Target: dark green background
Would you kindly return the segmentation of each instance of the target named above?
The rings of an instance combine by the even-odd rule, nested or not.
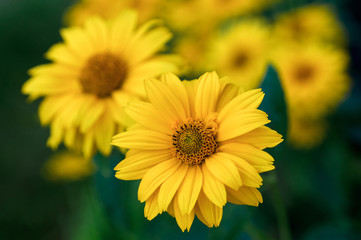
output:
[[[300,151],[292,149],[286,142],[269,152],[275,157],[276,170],[271,173],[263,174],[265,180],[262,189],[264,201],[258,208],[228,204],[224,209],[224,215],[220,227],[216,229],[208,229],[196,219],[189,233],[181,233],[174,219],[164,213],[149,223],[143,216],[143,205],[136,200],[137,182],[122,182],[114,178],[112,169],[122,157],[116,152],[107,160],[98,154],[94,159],[99,169],[93,178],[74,183],[48,183],[41,175],[41,167],[52,152],[45,145],[50,129],[41,127],[37,115],[39,100],[29,104],[20,92],[21,86],[28,79],[27,70],[32,67],[46,62],[43,56],[51,45],[60,41],[59,30],[62,25],[62,15],[65,9],[73,3],[69,0],[0,0],[0,134],[0,195],[0,239],[181,239],[185,238],[196,239],[202,238],[219,239],[289,239],[290,234],[293,239],[361,239],[361,90],[360,86],[361,68],[361,31],[359,6],[356,1],[332,1],[349,35],[349,50],[351,57],[350,73],[353,79],[353,88],[348,99],[329,120],[330,126],[327,139],[320,147],[309,151]],[[285,131],[284,116],[276,75],[271,69],[263,87],[266,94],[265,102],[262,106],[273,120],[274,128],[281,132]],[[290,5],[297,5],[304,1],[291,1],[266,11],[265,15],[270,16],[276,11],[287,11]]]

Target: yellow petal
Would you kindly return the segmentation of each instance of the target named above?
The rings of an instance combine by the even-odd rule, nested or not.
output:
[[[158,199],[159,187],[147,200],[145,204],[144,213],[145,217],[149,220],[151,220],[156,217],[156,216],[162,212],[159,208],[158,205]]]
[[[120,179],[126,180],[130,180],[141,179],[148,170],[160,163],[172,158],[172,155],[168,149],[162,150],[147,150],[149,151],[143,150],[139,150],[131,149],[126,153],[126,158],[119,163],[114,169],[118,172],[116,172],[116,177]]]
[[[162,119],[159,115],[159,114],[150,103],[143,102],[137,101],[139,102],[132,102],[125,108],[125,112],[133,119],[138,123],[145,127],[168,135],[172,134],[171,125]]]
[[[191,80],[193,81],[182,81],[182,83],[184,86],[187,92],[189,105],[190,114],[191,116],[195,116],[195,100],[198,87],[199,81],[195,80]]]
[[[198,197],[200,191],[202,186],[203,176],[202,172],[199,166],[197,165],[195,166],[190,166],[186,175],[182,183],[179,188],[177,195],[178,199],[178,204],[180,212],[182,215],[186,214],[190,214],[190,213],[193,209]]]
[[[258,174],[257,170],[246,161],[243,159],[235,155],[233,155],[227,152],[218,152],[218,155],[223,158],[226,158],[232,160],[234,164],[238,167],[242,181],[242,186],[254,187],[259,188],[262,184],[262,179],[260,175]]]
[[[186,122],[186,113],[182,103],[182,100],[177,98],[167,86],[163,83],[155,79],[145,81],[145,89],[148,97],[150,101],[154,106],[161,116],[167,120],[172,124],[177,121],[181,121]]]
[[[94,51],[94,47],[91,42],[87,35],[88,34],[85,34],[83,29],[77,26],[74,26],[69,28],[63,29],[60,32],[60,33],[67,47],[75,54],[76,54],[77,59],[82,61],[86,61],[90,55],[92,55]]]
[[[248,144],[249,144],[261,149],[273,147],[277,145],[283,141],[282,136],[275,131],[266,126],[262,126],[260,127],[255,129],[245,134],[235,138],[230,141],[234,142]]]
[[[59,43],[54,45],[50,48],[46,54],[46,57],[50,60],[55,61],[53,62],[59,63],[72,67],[79,69],[82,67],[83,62],[79,60],[75,54],[64,44],[63,43]]]
[[[222,152],[226,152],[237,156],[245,160],[260,172],[262,172],[258,170],[263,170],[267,169],[271,170],[275,168],[274,167],[273,164],[274,160],[272,156],[266,152],[259,149],[251,145],[246,144],[234,143],[227,143],[229,144],[224,144],[219,147],[218,150]]]
[[[182,214],[179,207],[178,197],[176,196],[174,199],[174,215],[176,219],[178,225],[184,233],[185,229],[186,229],[189,231],[194,219],[195,213],[193,208],[189,214]]]
[[[162,210],[166,210],[173,199],[173,198],[184,178],[185,177],[188,170],[188,166],[185,164],[181,164],[179,168],[174,172],[172,176],[171,176],[161,185],[158,198],[159,208]]]
[[[50,123],[58,111],[60,111],[69,104],[73,97],[72,95],[63,95],[59,96],[50,96],[45,98],[42,102],[39,107],[39,117],[42,125],[45,125]]]
[[[245,109],[255,109],[259,106],[263,99],[264,95],[264,93],[260,91],[262,90],[260,89],[256,89],[248,91],[247,91],[239,95],[231,100],[220,112],[218,117],[218,121],[221,122],[223,121],[231,115],[235,114],[235,113]]]
[[[94,134],[92,130],[92,128],[85,133],[84,134],[83,146],[82,148],[84,155],[86,158],[90,158],[93,153],[93,147],[94,141],[93,136],[94,138]]]
[[[220,86],[219,79],[218,75],[214,72],[210,73],[206,73],[199,78],[199,83],[196,94],[195,103],[195,113],[197,118],[203,119],[207,117],[210,113],[215,112],[216,105],[218,98],[220,90]]]
[[[216,107],[216,112],[220,112],[228,103],[238,95],[239,91],[239,87],[233,84],[226,84],[223,89],[219,96]]]
[[[202,216],[208,224],[205,224],[210,227],[214,226],[218,227],[222,218],[223,212],[223,208],[219,207],[214,204],[207,198],[203,192],[200,192],[197,204],[201,213],[202,213]]]
[[[205,161],[205,164],[210,173],[214,176],[221,182],[226,185],[234,189],[238,189],[241,185],[242,187],[242,182],[238,169],[234,163],[230,159],[224,158],[217,153],[215,153],[207,158]]]
[[[205,165],[204,163],[202,166],[203,177],[203,181],[202,190],[210,201],[211,201],[215,204],[220,207],[222,207],[226,204],[227,200],[225,187],[223,183],[222,183],[213,176],[209,171]]]
[[[134,11],[126,10],[124,11],[118,15],[111,24],[109,36],[109,47],[112,51],[117,52],[122,52],[127,47],[131,37],[133,33],[137,23],[138,14]]]
[[[150,150],[155,149],[169,149],[171,142],[171,137],[162,133],[150,130],[142,129],[135,130],[127,131],[114,136],[111,144],[119,147],[131,149],[131,148],[138,149]]]
[[[103,101],[102,100],[98,100],[93,102],[95,103],[91,106],[87,105],[88,107],[85,111],[83,118],[81,119],[80,126],[80,131],[83,133],[87,132],[89,128],[93,126],[94,124],[100,117],[103,113],[105,109],[105,105]],[[84,110],[79,110],[82,111]]]
[[[148,199],[153,192],[166,180],[175,172],[181,163],[181,162],[176,159],[172,159],[165,161],[158,164],[154,167],[149,170],[144,176],[139,186],[138,193],[138,197],[139,201],[143,202]]]
[[[261,204],[263,201],[262,196],[256,188],[242,187],[237,191],[227,187],[227,200],[232,203],[241,205],[245,205],[258,206],[260,202]]]
[[[267,114],[257,109],[246,109],[231,117],[224,119],[224,121],[220,122],[217,137],[217,141],[224,141],[236,137],[240,136],[253,130],[270,122],[267,117]]]
[[[92,16],[87,19],[84,24],[84,27],[89,38],[92,42],[93,46],[96,46],[97,52],[102,52],[106,50],[108,46],[107,45],[109,36],[108,35],[108,30],[106,24],[106,22],[101,20],[99,17]]]
[[[186,90],[180,79],[174,74],[172,73],[167,73],[161,76],[161,81],[163,81],[169,88],[172,92],[181,102],[185,111],[187,117],[190,117],[189,105],[188,100],[188,95]]]
[[[94,132],[95,130],[95,141],[100,152],[104,155],[109,155],[111,151],[111,141],[113,134],[114,136],[115,129],[115,125],[111,115],[109,111],[105,111],[103,115],[99,120],[95,127]]]

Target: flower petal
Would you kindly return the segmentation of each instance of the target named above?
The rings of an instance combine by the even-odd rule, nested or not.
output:
[[[216,205],[220,207],[222,207],[226,204],[227,200],[227,197],[225,187],[223,183],[222,183],[213,176],[209,171],[205,165],[204,163],[202,166],[203,177],[203,181],[202,190],[210,201],[211,201]]]
[[[158,199],[159,187],[146,201],[144,209],[144,213],[145,217],[149,220],[151,220],[157,216],[158,214],[162,213],[158,206]]]
[[[260,193],[256,188],[242,187],[238,190],[237,191],[227,187],[227,197],[228,201],[235,204],[244,205],[258,206],[258,204],[264,202]]]
[[[207,198],[203,192],[200,192],[198,200],[197,205],[202,215],[202,216],[208,224],[205,224],[210,227],[214,226],[218,227],[222,218],[223,212],[223,208],[219,207],[214,204]]]
[[[179,207],[178,197],[176,196],[174,199],[174,215],[176,219],[178,225],[184,233],[185,229],[186,229],[189,231],[194,219],[195,213],[193,208],[189,214],[182,214]]]
[[[188,165],[184,164],[181,164],[177,171],[175,172],[161,185],[159,193],[158,200],[159,207],[162,211],[167,209],[183,180],[188,170]]]
[[[203,119],[207,117],[210,113],[215,112],[218,96],[219,96],[220,88],[219,78],[215,71],[210,73],[206,73],[202,75],[199,79],[199,83],[196,94],[195,105],[195,113],[197,118]]]
[[[270,122],[267,117],[267,114],[260,110],[256,109],[247,109],[242,111],[241,111],[236,114],[232,114],[232,117],[230,116],[219,123],[218,135],[217,136],[217,141],[224,141],[236,137],[240,136],[253,130]]]
[[[161,116],[167,120],[172,124],[177,121],[181,121],[186,122],[186,113],[182,103],[182,100],[177,98],[167,86],[163,83],[158,80],[154,79],[149,80],[145,81],[145,89],[148,97],[150,101],[154,106]]]
[[[116,172],[116,177],[120,179],[126,180],[130,180],[141,179],[147,171],[151,169],[154,166],[160,163],[168,160],[172,158],[172,155],[168,149],[162,150],[139,150],[131,149],[126,153],[126,158],[119,163],[114,169],[118,172]]]
[[[172,159],[165,161],[158,164],[154,167],[149,170],[144,176],[139,186],[138,193],[138,197],[139,201],[143,202],[147,200],[156,189],[175,172],[178,168],[181,163],[181,162],[176,159]]]
[[[219,156],[219,153],[215,153],[207,158],[205,161],[205,164],[210,173],[216,177],[219,181],[232,188],[237,190],[241,185],[242,187],[242,182],[238,169],[234,163],[230,159],[224,158],[221,156]]]
[[[200,191],[201,191],[203,179],[203,175],[201,170],[199,166],[197,165],[195,166],[190,166],[186,175],[181,185],[180,186],[177,194],[178,198],[178,203],[180,212],[182,215],[186,214],[190,214],[190,213],[193,209],[198,197]]]
[[[136,149],[152,150],[153,149],[166,149],[170,147],[170,140],[171,140],[169,136],[162,133],[150,130],[142,129],[135,130],[127,131],[114,136],[111,144],[119,147],[131,149],[133,148]]]

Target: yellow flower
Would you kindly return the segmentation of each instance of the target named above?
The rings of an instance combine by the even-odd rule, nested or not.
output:
[[[129,149],[124,160],[116,166],[116,177],[125,180],[142,179],[138,191],[138,197],[141,202],[145,202],[145,216],[150,220],[160,213],[166,211],[176,218],[177,223],[182,230],[190,229],[195,215],[208,227],[218,226],[221,222],[223,206],[228,202],[256,206],[262,201],[262,197],[258,189],[262,184],[262,179],[259,173],[274,169],[272,156],[262,150],[268,147],[274,147],[282,141],[280,134],[264,125],[270,122],[267,118],[267,114],[257,108],[260,104],[264,95],[260,89],[244,92],[234,85],[226,83],[213,72],[204,74],[197,80],[181,82],[174,74],[162,75],[161,80],[151,79],[145,82],[146,91],[150,102],[132,102],[125,110],[137,123],[126,132],[121,133],[113,137],[112,144],[121,147]]]
[[[290,114],[289,117],[288,131],[287,136],[287,140],[295,147],[299,149],[309,149],[318,145],[324,140],[326,133],[327,126],[323,119],[316,119],[301,118]]]
[[[81,156],[82,155],[70,152],[63,152],[55,154],[44,164],[43,171],[44,176],[49,180],[54,181],[75,181],[89,176],[93,174],[95,170],[95,167],[92,161]]]
[[[66,24],[70,26],[77,25],[83,25],[87,18],[95,16],[100,16],[107,19],[116,17],[119,13],[125,9],[129,8],[136,9],[139,13],[139,21],[142,22],[146,21],[154,17],[159,6],[160,0],[101,0],[80,0],[78,3],[71,6],[64,16],[64,20]]]
[[[242,87],[247,90],[258,87],[264,75],[268,60],[270,31],[266,24],[261,19],[249,19],[235,25],[227,32],[223,35],[217,37],[210,46],[207,60],[208,64],[208,69],[215,69],[223,75],[229,76],[232,82],[233,83]]]
[[[316,119],[324,116],[335,108],[345,96],[350,87],[350,82],[346,70],[348,62],[348,55],[341,49],[336,49],[328,46],[310,43],[302,45],[295,45],[285,46],[274,53],[273,57],[275,64],[278,69],[288,105],[289,111],[293,114],[297,115],[302,118]]]
[[[319,41],[337,43],[341,43],[345,40],[341,24],[338,20],[331,8],[325,5],[311,5],[297,9],[291,12],[281,15],[276,22],[274,34],[278,40],[282,42],[287,40],[294,41]]]
[[[97,17],[89,19],[83,27],[72,27],[62,30],[61,34],[65,42],[54,45],[46,55],[53,63],[38,66],[30,70],[31,77],[24,85],[22,91],[33,99],[42,96],[46,96],[39,109],[40,120],[43,125],[51,124],[51,134],[47,144],[55,149],[64,140],[65,145],[70,148],[82,149],[86,157],[90,157],[97,148],[106,156],[111,152],[110,140],[112,136],[131,122],[123,110],[123,106],[131,99],[145,96],[143,80],[148,77],[160,75],[165,72],[178,70],[175,64],[177,57],[169,55],[155,55],[172,36],[166,28],[157,26],[157,21],[149,22],[136,29],[137,13],[127,10],[112,21],[106,22]]]

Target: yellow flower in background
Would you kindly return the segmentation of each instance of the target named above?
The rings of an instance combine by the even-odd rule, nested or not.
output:
[[[145,97],[143,81],[146,78],[177,70],[176,63],[179,59],[171,55],[155,55],[164,45],[170,39],[171,35],[167,29],[159,26],[157,21],[153,21],[136,28],[137,14],[132,11],[125,11],[112,21],[104,21],[97,17],[88,19],[83,27],[70,27],[61,31],[64,42],[55,45],[45,54],[52,63],[38,66],[30,70],[31,77],[24,85],[21,91],[25,94],[29,94],[31,99],[46,96],[40,106],[39,111],[40,120],[43,125],[51,124],[51,134],[47,144],[54,149],[63,141],[68,148],[82,149],[86,157],[90,157],[97,148],[103,155],[108,155],[111,150],[111,138],[115,133],[120,131],[131,122],[123,110],[123,106],[131,99]]]
[[[325,5],[309,5],[304,7],[303,7],[279,16],[276,22],[274,32],[275,36],[282,45],[284,41],[320,41],[334,43],[343,43],[345,40],[345,35],[342,29],[341,23],[340,23],[335,14],[329,6]]]
[[[170,73],[162,76],[161,80],[151,79],[145,82],[145,89],[150,102],[131,102],[125,110],[137,123],[126,131],[113,137],[112,144],[121,147],[129,149],[124,160],[115,167],[117,178],[125,180],[142,179],[138,191],[138,198],[141,202],[145,202],[145,216],[150,220],[165,211],[175,217],[180,228],[189,230],[196,215],[204,224],[210,227],[219,225],[222,217],[223,207],[227,202],[256,206],[262,201],[262,197],[258,189],[262,184],[262,178],[259,173],[274,169],[272,156],[262,150],[266,148],[276,146],[282,141],[281,136],[275,131],[265,126],[269,121],[266,113],[257,109],[265,95],[258,89],[244,92],[232,84],[227,84],[214,72],[204,74],[197,80],[181,82],[176,76]]]
[[[161,0],[109,0],[81,0],[69,8],[64,17],[65,23],[70,26],[77,25],[82,25],[89,17],[100,16],[107,19],[116,17],[119,13],[125,9],[129,8],[136,9],[139,13],[139,21],[143,22],[148,20],[155,16],[160,4]]]
[[[302,45],[294,45],[284,46],[273,54],[273,58],[275,65],[279,72],[281,81],[283,86],[290,114],[296,115],[302,118],[316,119],[324,116],[333,110],[345,97],[350,88],[350,79],[346,72],[348,61],[348,55],[344,50],[335,48],[328,46],[310,43]]]
[[[54,154],[44,165],[43,168],[43,174],[45,178],[51,181],[75,181],[89,176],[93,174],[95,170],[95,166],[91,160],[85,158],[80,154],[69,152],[62,152]]]
[[[207,70],[214,69],[221,74],[229,76],[232,82],[237,85],[242,87],[246,90],[259,87],[265,73],[268,62],[268,54],[270,46],[270,31],[266,23],[260,19],[248,19],[233,26],[225,33],[217,37],[210,45],[207,60]]]
[[[309,149],[314,147],[320,144],[324,139],[326,135],[327,126],[326,122],[322,119],[308,119],[307,116],[305,118],[301,118],[290,114],[289,117],[288,127],[287,140],[295,147],[299,149]]]

